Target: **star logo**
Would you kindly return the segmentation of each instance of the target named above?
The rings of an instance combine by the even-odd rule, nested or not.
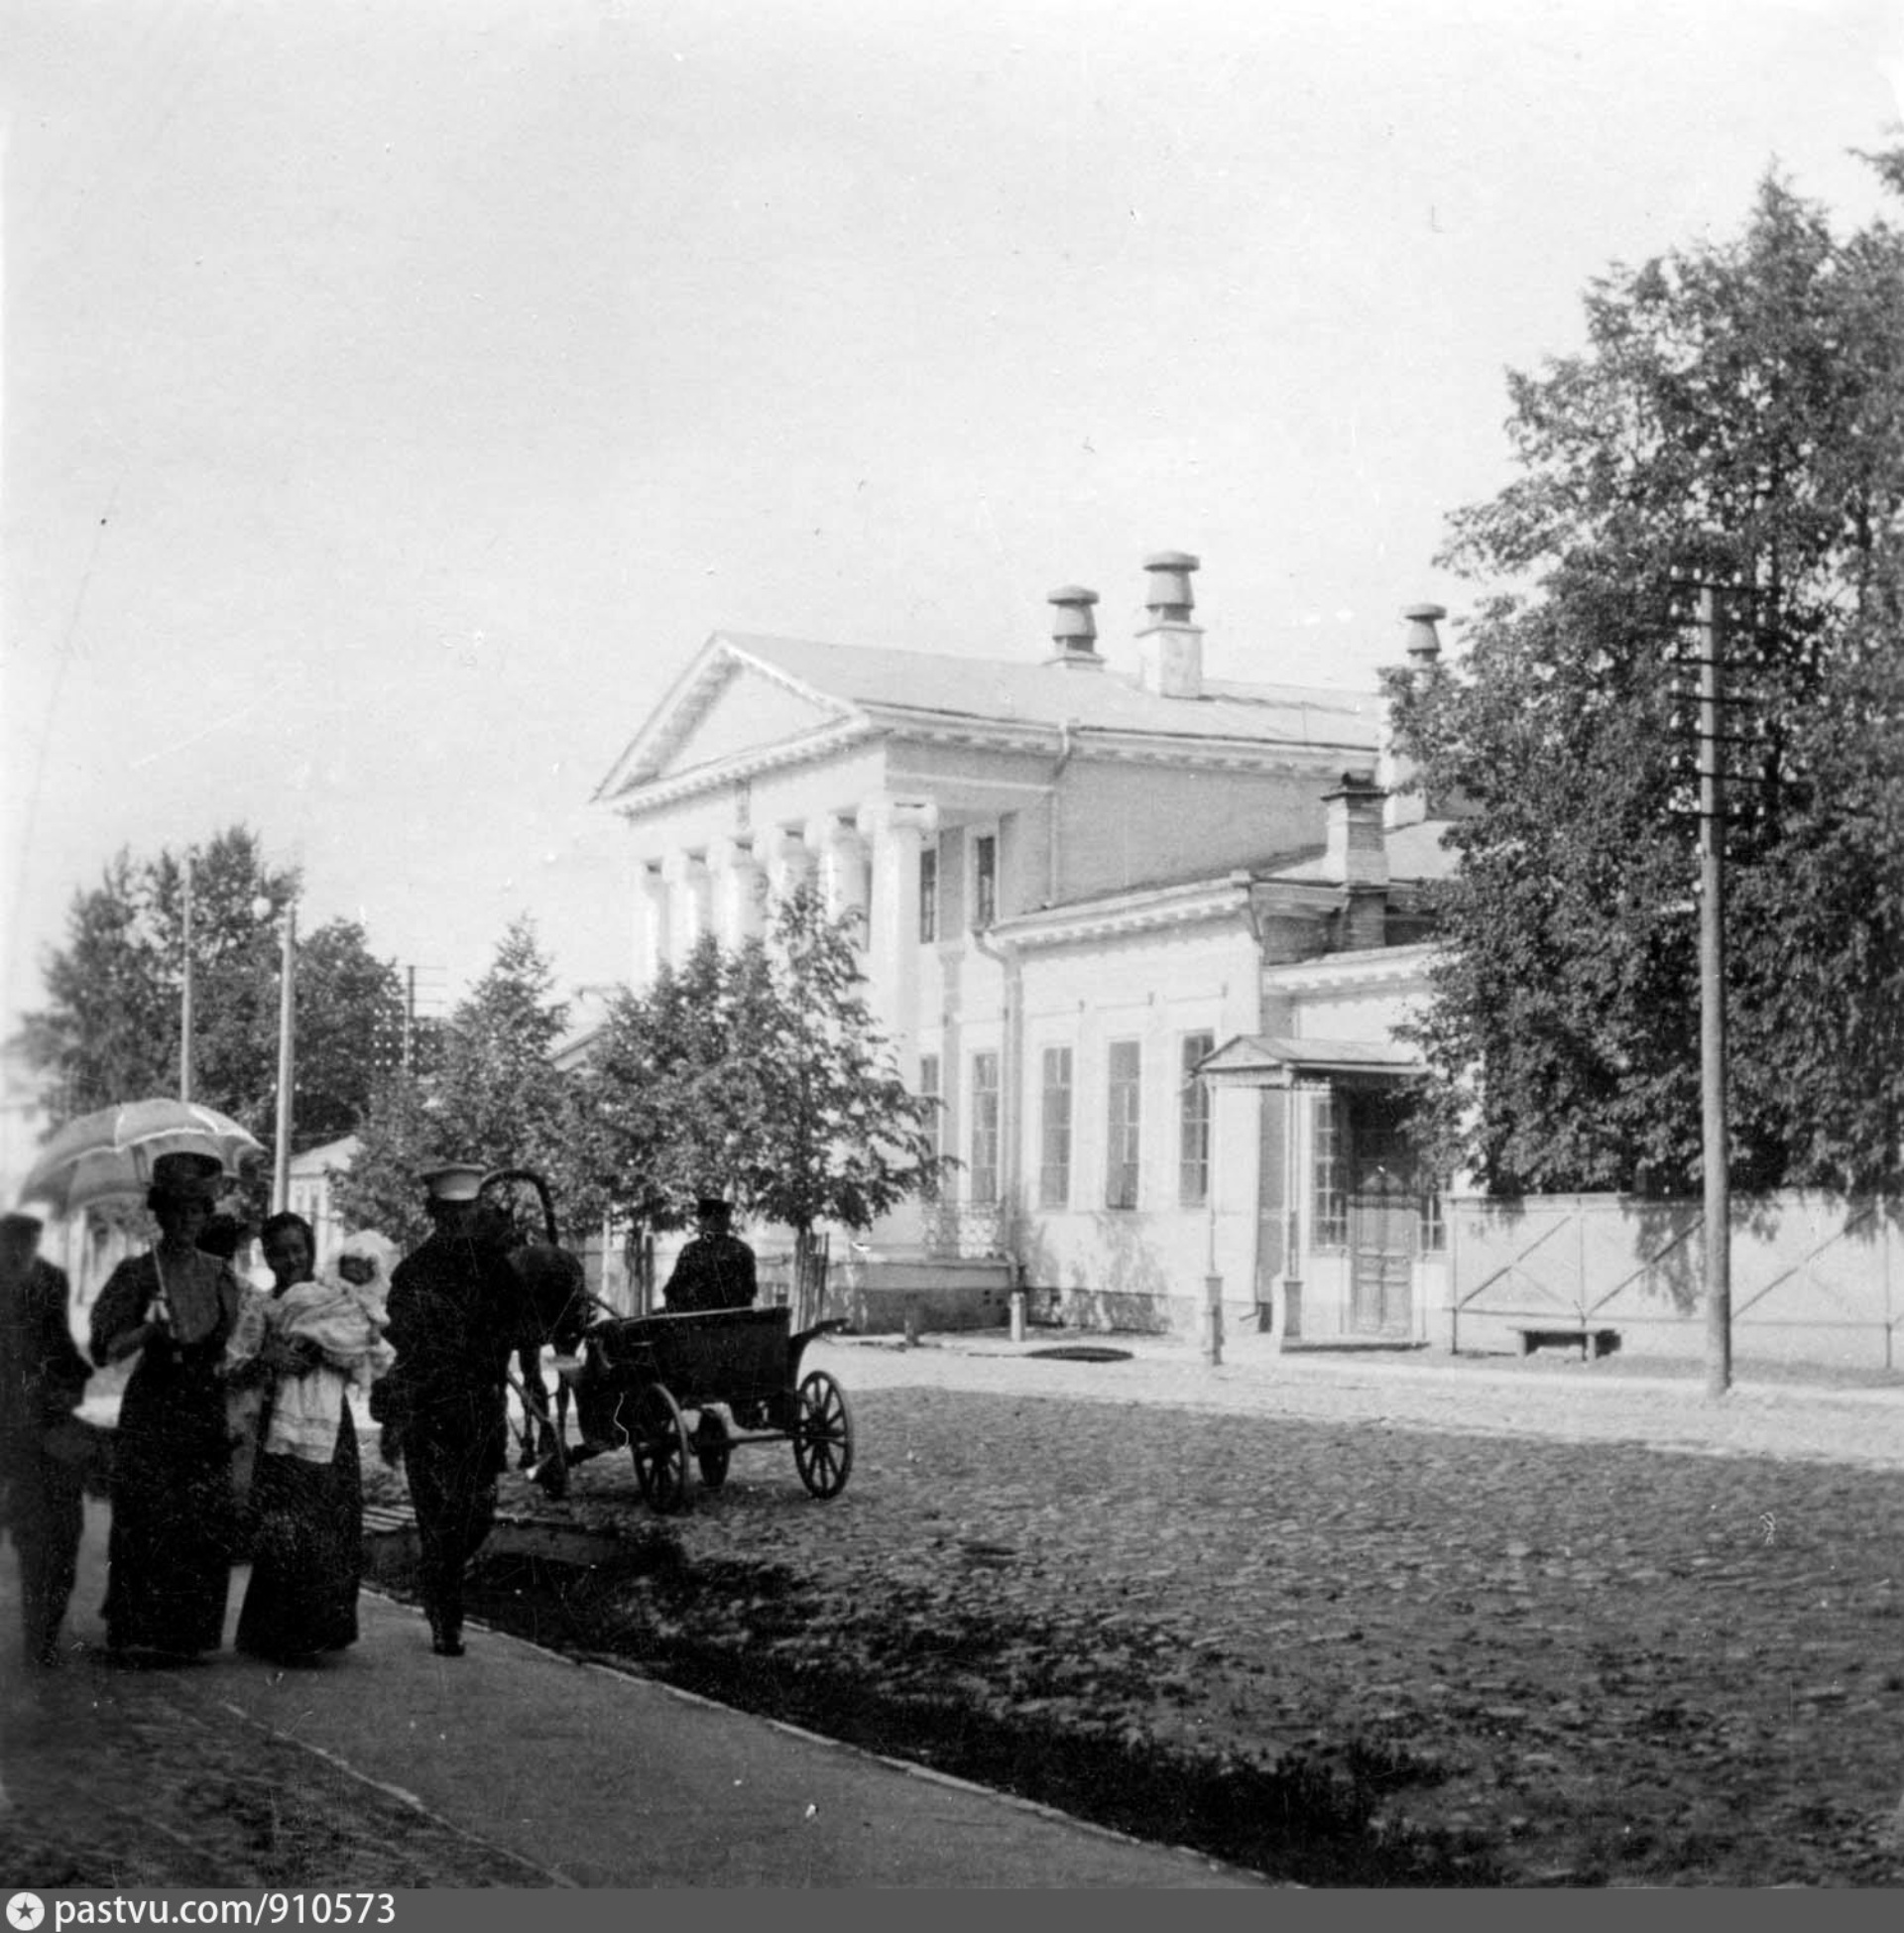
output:
[[[46,1907],[40,1897],[33,1892],[23,1891],[15,1894],[9,1899],[6,1909],[6,1925],[16,1933],[34,1933],[43,1923],[46,1917]]]

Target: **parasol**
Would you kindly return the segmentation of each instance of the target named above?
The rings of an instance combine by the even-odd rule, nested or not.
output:
[[[236,1121],[209,1108],[166,1097],[122,1103],[72,1120],[57,1132],[40,1156],[21,1191],[22,1200],[47,1203],[55,1215],[64,1215],[105,1199],[142,1196],[151,1183],[153,1161],[167,1153],[185,1152],[211,1155],[230,1171],[263,1157],[263,1146]]]

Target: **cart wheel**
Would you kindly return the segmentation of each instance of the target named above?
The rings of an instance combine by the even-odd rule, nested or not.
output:
[[[727,1480],[732,1454],[732,1447],[726,1427],[719,1413],[703,1409],[692,1440],[703,1484],[710,1490],[719,1490]]]
[[[680,1511],[686,1502],[688,1438],[680,1408],[668,1390],[657,1383],[644,1387],[634,1402],[630,1436],[635,1473],[645,1501],[659,1514]]]
[[[844,1391],[828,1373],[818,1370],[804,1377],[797,1389],[797,1407],[792,1433],[794,1457],[798,1474],[811,1495],[822,1500],[833,1498],[844,1488],[852,1467],[852,1421]]]

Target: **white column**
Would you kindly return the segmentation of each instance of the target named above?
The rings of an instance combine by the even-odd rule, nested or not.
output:
[[[640,987],[654,986],[663,965],[670,963],[669,885],[658,862],[646,862],[638,868],[637,889],[638,909],[637,964]]]
[[[836,919],[849,914],[857,916],[859,944],[866,945],[867,889],[868,879],[865,846],[854,817],[835,816],[826,828],[823,855],[824,902],[829,915]]]
[[[717,929],[723,944],[735,949],[762,934],[765,924],[766,880],[750,839],[730,839],[719,841],[709,854]]]
[[[767,856],[767,867],[770,890],[775,900],[788,898],[801,885],[813,877],[818,858],[807,838],[807,828],[805,822],[790,822],[780,826],[772,834]]]
[[[685,961],[702,935],[712,930],[711,882],[704,856],[699,853],[676,853],[664,862],[663,873],[669,884],[670,959],[677,967]]]
[[[935,803],[875,796],[862,805],[857,825],[870,846],[872,918],[869,926],[867,967],[869,1004],[883,1028],[907,1051],[916,1048],[918,976],[919,861],[927,838],[936,834],[939,813]]]

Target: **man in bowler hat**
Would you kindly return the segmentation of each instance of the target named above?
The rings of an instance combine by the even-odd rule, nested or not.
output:
[[[507,1440],[506,1383],[509,1360],[530,1325],[523,1290],[479,1208],[478,1192],[484,1169],[471,1163],[451,1163],[422,1175],[434,1232],[392,1272],[386,1336],[397,1352],[388,1394],[387,1433],[405,1464],[421,1545],[421,1594],[436,1654],[462,1656],[464,1567],[488,1535],[495,1515],[497,1479],[505,1467]]]
[[[667,1312],[692,1312],[750,1307],[758,1294],[755,1252],[731,1231],[732,1210],[726,1199],[708,1196],[696,1202],[698,1235],[683,1247],[662,1295]]]

